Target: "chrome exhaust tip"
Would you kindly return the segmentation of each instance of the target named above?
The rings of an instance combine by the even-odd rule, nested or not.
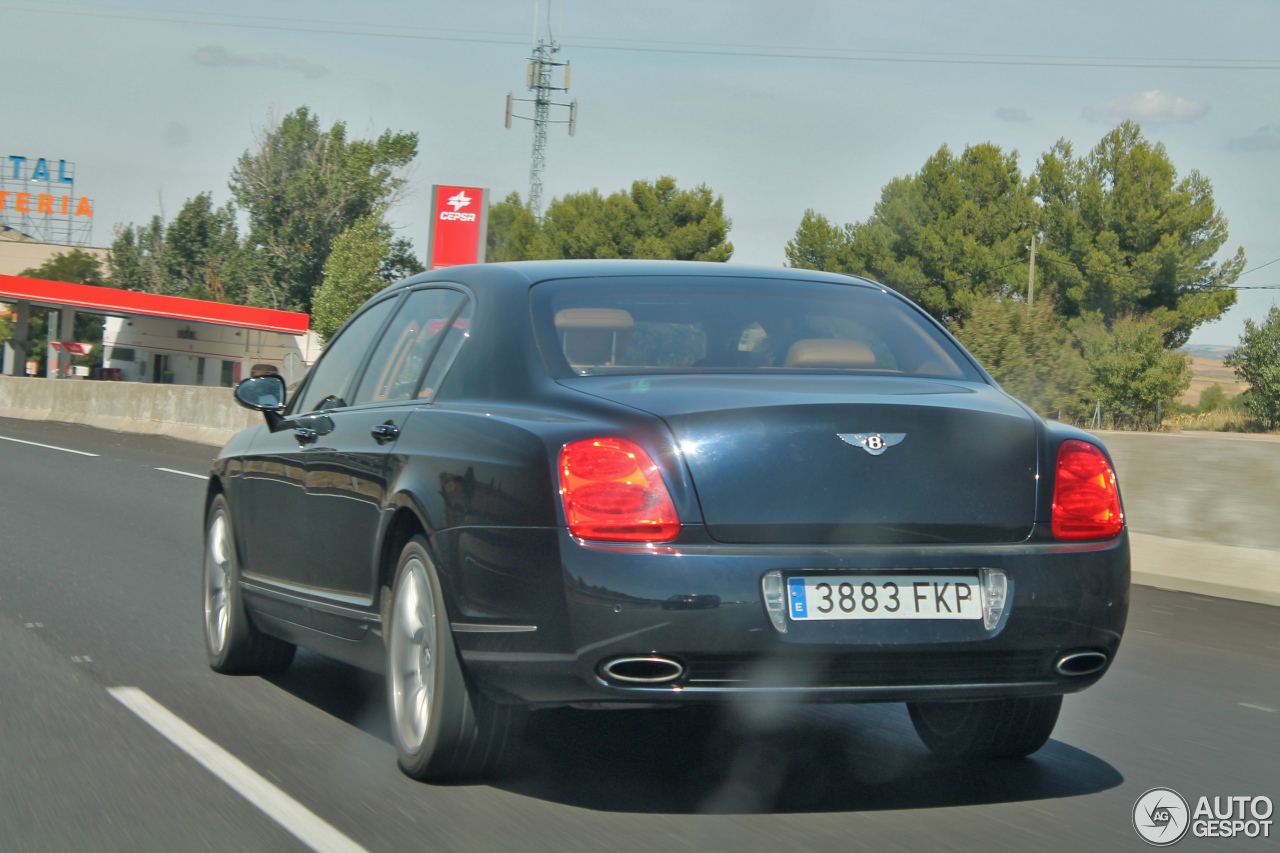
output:
[[[662,684],[678,680],[684,673],[684,666],[675,660],[657,656],[619,657],[600,664],[600,670],[605,679],[630,684]]]
[[[1054,671],[1060,675],[1071,677],[1085,676],[1098,672],[1107,665],[1108,656],[1100,652],[1090,651],[1072,653],[1061,656],[1054,665]]]

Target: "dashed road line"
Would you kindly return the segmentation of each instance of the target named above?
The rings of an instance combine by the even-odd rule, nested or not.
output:
[[[1240,702],[1240,706],[1260,711],[1271,713],[1277,713],[1277,709],[1250,703]]]
[[[89,457],[98,457],[99,454],[30,441],[8,437],[0,436],[1,440],[49,449],[56,450]]]
[[[198,474],[162,467],[158,467],[154,470],[191,477],[203,480],[207,477],[204,475]]]
[[[110,695],[306,845],[319,853],[367,853],[367,851],[170,711],[139,688],[122,686],[107,689]]]

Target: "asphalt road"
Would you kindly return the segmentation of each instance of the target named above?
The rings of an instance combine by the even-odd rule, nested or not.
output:
[[[108,688],[137,687],[318,819],[367,851],[694,851],[1147,850],[1130,825],[1132,804],[1148,788],[1168,785],[1193,802],[1200,796],[1265,795],[1280,804],[1280,609],[1135,586],[1128,633],[1115,666],[1099,686],[1067,699],[1053,741],[1028,761],[981,765],[947,763],[925,752],[900,705],[799,707],[782,719],[752,722],[736,716],[714,726],[685,711],[536,713],[518,774],[496,785],[433,787],[409,781],[395,767],[380,679],[307,653],[280,677],[224,677],[207,670],[201,642],[199,563],[203,491],[203,475],[214,450],[168,439],[125,436],[77,426],[1,420],[0,471],[0,850],[307,850],[274,817],[280,810],[253,788],[243,796],[109,695]],[[1182,839],[1178,849],[1260,850],[1280,847],[1274,825],[1271,839]],[[90,456],[16,442],[11,438],[99,455]]]

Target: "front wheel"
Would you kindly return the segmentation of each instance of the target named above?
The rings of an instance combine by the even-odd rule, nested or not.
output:
[[[291,664],[295,653],[295,645],[259,632],[250,622],[244,607],[239,586],[239,568],[229,506],[224,496],[218,495],[212,500],[207,517],[203,572],[203,593],[204,637],[208,663],[214,671],[225,674],[261,674],[281,672]]]
[[[401,769],[409,776],[424,781],[447,782],[471,781],[495,776],[516,749],[525,716],[524,707],[494,703],[468,683],[451,632],[439,581],[424,538],[417,535],[405,545],[398,562],[389,624],[385,626],[388,652],[386,681],[391,727]]]
[[[1062,703],[1062,695],[959,702],[925,702],[907,703],[910,717],[920,738],[933,753],[946,757],[976,759],[987,758],[1016,758],[1028,756],[1043,747],[1054,729]]]

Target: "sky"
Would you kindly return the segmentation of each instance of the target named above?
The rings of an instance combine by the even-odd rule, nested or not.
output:
[[[606,193],[669,174],[683,186],[705,184],[724,197],[736,262],[778,266],[806,208],[842,223],[866,219],[889,179],[915,172],[939,148],[990,142],[1018,152],[1024,173],[1059,138],[1085,153],[1119,120],[1135,118],[1149,138],[1163,143],[1181,175],[1195,169],[1208,177],[1231,230],[1222,258],[1244,246],[1252,269],[1280,258],[1280,49],[1280,4],[1270,0],[1059,0],[1053,3],[1008,0],[859,2],[855,0],[649,0],[536,0],[506,0],[311,0],[82,2],[0,0],[0,79],[5,80],[0,154],[74,162],[77,193],[95,200],[94,245],[109,245],[114,226],[175,213],[185,199],[210,190],[216,203],[228,202],[227,175],[267,121],[302,105],[366,138],[387,129],[417,132],[420,151],[392,223],[423,252],[428,238],[430,189],[436,183],[489,187],[495,201],[514,190],[527,197],[532,128],[522,121],[504,129],[505,95],[524,96],[525,67],[534,33],[556,35],[573,69],[569,98],[579,101],[577,135],[552,127],[544,176],[545,198],[596,188]],[[1280,298],[1280,289],[1241,290],[1238,306],[1192,335],[1191,345],[1234,345],[1247,317],[1259,321]],[[1240,286],[1280,286],[1279,263],[1241,277]]]

